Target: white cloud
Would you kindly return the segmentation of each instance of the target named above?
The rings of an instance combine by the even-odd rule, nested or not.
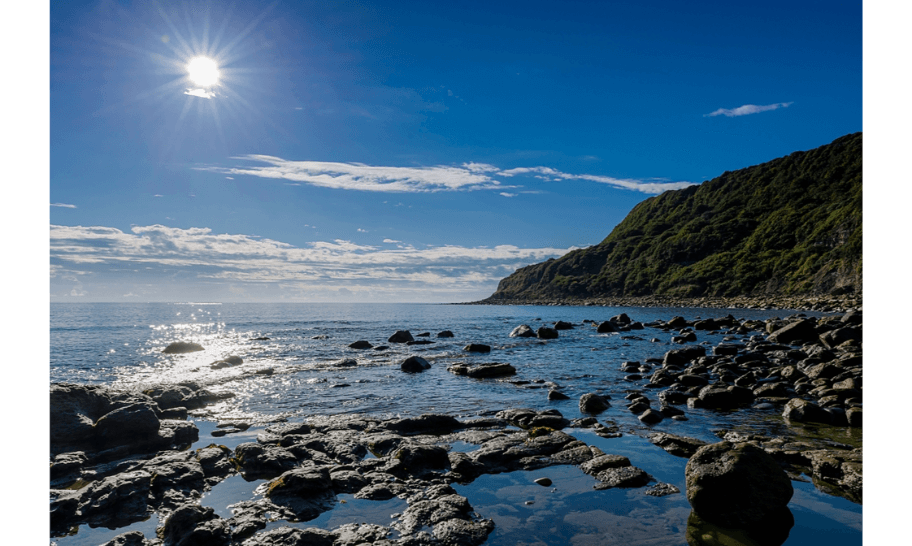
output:
[[[383,243],[393,244],[396,243],[401,243],[402,241],[390,239],[389,240],[388,238],[383,240]]]
[[[186,95],[194,96],[207,99],[210,99],[216,96],[215,93],[209,92],[203,89],[199,88],[193,89],[188,89],[183,93]]]
[[[727,109],[721,108],[711,113],[703,115],[705,117],[713,117],[721,115],[728,117],[735,117],[779,109],[780,108],[788,108],[794,102],[789,102],[785,103],[778,103],[761,106],[749,104],[732,109]]]
[[[344,163],[309,161],[289,161],[276,157],[261,155],[250,155],[238,158],[267,164],[262,166],[228,168],[208,167],[199,169],[231,175],[246,175],[308,183],[316,186],[352,190],[386,192],[426,192],[487,189],[499,189],[505,186],[475,168],[442,166],[426,167],[397,167],[373,166],[356,163]]]
[[[363,229],[358,227],[357,232],[364,233],[368,233],[368,230]]]
[[[50,206],[54,207],[71,208],[73,209],[78,208],[75,205],[62,203],[51,203]]]
[[[501,192],[500,195],[508,198],[517,196],[518,194],[515,193]]]
[[[501,175],[507,176],[526,175],[533,175],[537,178],[548,181],[575,180],[583,180],[607,184],[620,188],[651,194],[658,194],[668,190],[682,189],[696,184],[684,181],[676,182],[671,182],[656,180],[621,179],[606,176],[582,174],[581,175],[565,173],[552,168],[539,166],[540,167],[516,168],[500,172]]]
[[[655,194],[668,190],[679,189],[695,184],[690,182],[669,182],[658,180],[619,179],[607,176],[565,173],[546,166],[524,167],[502,170],[492,165],[480,163],[465,163],[459,166],[405,167],[372,166],[359,163],[345,163],[310,161],[290,161],[277,157],[262,155],[246,155],[235,159],[259,162],[266,165],[228,168],[212,166],[195,169],[230,175],[245,175],[290,181],[285,184],[296,184],[305,183],[321,187],[349,190],[402,193],[450,191],[503,190],[521,188],[515,185],[505,185],[494,177],[512,178],[519,176],[529,176],[549,182],[565,180],[584,180],[609,184],[619,188]]]
[[[241,234],[216,234],[207,228],[173,228],[161,225],[133,226],[128,233],[115,228],[52,225],[50,231],[51,284],[53,293],[67,293],[78,277],[80,285],[73,289],[78,295],[99,294],[106,290],[118,297],[126,293],[137,293],[135,286],[162,286],[172,283],[180,290],[198,290],[206,286],[229,295],[228,285],[252,290],[266,285],[279,286],[285,294],[301,294],[326,288],[346,287],[351,290],[377,291],[395,300],[404,294],[436,293],[439,299],[454,301],[467,299],[459,294],[473,293],[481,297],[491,294],[499,280],[520,267],[562,255],[572,249],[550,248],[521,248],[507,244],[490,248],[447,245],[419,248],[402,244],[397,248],[362,245],[345,240],[317,241],[298,247],[283,242]],[[150,290],[142,289],[150,301],[157,299]]]

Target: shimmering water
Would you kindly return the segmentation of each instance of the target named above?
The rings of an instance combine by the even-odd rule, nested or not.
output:
[[[569,420],[581,416],[576,401],[585,392],[609,394],[615,402],[599,419],[618,423],[628,440],[604,447],[603,440],[585,431],[570,432],[607,452],[625,455],[659,479],[683,487],[683,459],[673,457],[642,439],[649,430],[663,431],[717,442],[716,431],[735,428],[772,435],[788,431],[777,410],[745,409],[731,413],[686,408],[689,422],[666,420],[648,429],[621,403],[628,389],[641,389],[648,379],[628,383],[620,363],[661,357],[672,348],[672,333],[650,328],[625,333],[599,334],[584,319],[600,322],[623,312],[641,323],[680,315],[687,319],[732,316],[742,320],[789,316],[788,311],[532,306],[495,306],[350,304],[51,304],[50,379],[139,389],[152,383],[197,381],[213,391],[234,393],[235,397],[198,414],[202,445],[207,445],[216,419],[244,419],[258,425],[282,416],[297,421],[318,414],[367,413],[380,417],[438,412],[464,417],[490,414],[509,407],[556,408]],[[485,477],[461,491],[482,515],[494,519],[498,528],[488,541],[493,544],[591,543],[611,534],[628,543],[683,544],[689,509],[683,493],[662,498],[647,497],[640,491],[591,491],[591,479],[574,468],[544,469],[565,480],[558,497],[546,497],[524,506],[528,475]],[[797,523],[787,544],[815,535],[809,528],[832,526],[838,544],[861,544],[861,507],[795,482],[796,494],[791,507]],[[501,380],[475,380],[447,373],[446,366],[461,363],[506,362],[516,367],[518,375]],[[557,319],[573,323],[575,329],[561,331],[557,340],[509,338],[510,330],[521,324],[552,326]],[[217,486],[205,501],[225,511],[231,503],[249,498],[249,484],[230,482]],[[331,527],[356,519],[361,506],[347,501],[309,525]],[[433,367],[421,374],[403,374],[398,365],[411,354],[426,358]],[[196,341],[206,350],[182,355],[165,355],[161,351],[173,341]],[[416,339],[430,339],[434,344],[410,346],[386,342],[396,330],[409,330]],[[87,529],[60,544],[98,544]],[[698,332],[698,344],[717,345],[727,334]],[[242,365],[213,369],[210,364],[231,355],[241,356]],[[350,349],[347,345],[359,340],[390,347],[383,351]],[[547,391],[552,382],[571,398],[567,401],[547,401]],[[462,348],[471,342],[491,345],[490,354],[467,354]],[[253,428],[242,436],[225,436],[216,441],[227,445],[252,440]],[[859,441],[843,429],[832,429],[842,443]],[[549,491],[532,483],[530,491],[540,497]],[[441,330],[452,330],[454,338],[436,338]],[[356,366],[338,367],[343,359],[356,359]],[[593,528],[591,510],[597,510],[600,523]],[[385,515],[365,514],[379,523]],[[560,529],[550,527],[557,517],[562,523]],[[155,518],[141,529],[154,528]]]

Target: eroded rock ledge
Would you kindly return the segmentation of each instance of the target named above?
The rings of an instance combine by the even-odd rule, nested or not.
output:
[[[93,452],[58,453],[51,468],[56,477],[51,494],[52,533],[59,536],[82,524],[116,527],[144,519],[157,512],[164,522],[155,541],[132,533],[125,533],[108,544],[243,544],[248,546],[274,544],[432,544],[470,545],[483,543],[495,524],[474,511],[467,498],[458,495],[450,484],[471,482],[480,475],[572,464],[596,478],[598,488],[645,486],[654,480],[647,472],[632,466],[626,458],[605,453],[559,430],[571,423],[555,410],[541,411],[513,409],[499,412],[496,417],[461,421],[450,416],[430,414],[415,418],[379,420],[361,416],[317,417],[306,423],[280,423],[267,427],[254,442],[241,443],[233,450],[214,444],[195,450],[168,449],[147,457],[101,464]],[[333,530],[280,528],[262,532],[269,520],[306,521],[333,507],[340,493],[353,494],[356,498],[378,500],[400,497],[407,501],[409,507],[387,527],[374,525],[344,526]],[[199,505],[203,493],[227,477],[240,473],[247,480],[264,480],[260,488],[264,498],[236,503],[232,518],[218,518],[211,509]],[[467,452],[452,451],[450,444],[458,441],[478,446]]]

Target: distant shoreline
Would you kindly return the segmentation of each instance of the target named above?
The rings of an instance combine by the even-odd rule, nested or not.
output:
[[[472,302],[457,303],[456,305],[527,305],[572,306],[635,307],[672,307],[734,309],[773,309],[828,312],[846,312],[850,310],[862,311],[862,296],[854,294],[850,296],[811,295],[799,296],[765,296],[707,297],[639,296],[602,297],[579,299],[563,299],[559,298],[530,300],[524,299],[488,299]]]

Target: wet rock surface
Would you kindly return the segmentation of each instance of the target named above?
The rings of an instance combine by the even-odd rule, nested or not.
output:
[[[687,490],[687,498],[694,510],[702,519],[728,527],[753,527],[766,521],[786,508],[793,494],[793,489],[789,478],[772,456],[759,447],[749,443],[733,443],[724,441],[700,447],[689,460],[685,471]]]
[[[640,362],[623,362],[622,373],[632,374],[625,408],[643,423],[631,432],[600,415],[613,407],[605,395],[584,393],[568,419],[558,410],[511,408],[471,420],[437,413],[386,420],[362,415],[312,416],[305,422],[277,422],[258,434],[256,441],[185,449],[200,436],[195,424],[185,421],[188,409],[201,408],[229,397],[190,383],[158,386],[130,393],[105,387],[60,383],[51,386],[51,535],[64,535],[80,525],[120,527],[158,515],[162,524],[155,539],[133,532],[115,537],[108,544],[221,544],[254,546],[272,544],[482,544],[496,524],[473,510],[470,499],[457,494],[450,484],[466,484],[484,475],[572,464],[595,479],[595,489],[640,488],[643,495],[660,496],[680,493],[674,485],[659,482],[624,456],[608,454],[577,439],[567,427],[586,428],[607,439],[637,433],[672,455],[688,458],[687,497],[695,511],[687,531],[736,534],[782,514],[791,494],[790,479],[811,479],[821,491],[862,502],[862,448],[799,442],[788,436],[762,436],[736,431],[722,431],[717,445],[667,432],[650,433],[649,426],[671,431],[688,406],[698,412],[764,411],[801,433],[825,435],[829,427],[860,428],[863,395],[859,312],[831,321],[798,317],[749,323],[731,318],[691,321],[678,318],[637,326],[663,330],[666,342],[683,330],[729,329],[734,337],[718,345],[684,345]],[[409,507],[386,525],[344,525],[330,530],[301,527],[301,523],[333,508],[342,494],[359,499],[404,499]],[[237,474],[247,480],[263,480],[260,500],[235,502],[231,518],[219,518],[199,501],[214,486]],[[480,379],[517,374],[510,363],[473,363],[448,367],[452,373]],[[522,387],[548,388],[550,401],[568,398],[555,383],[540,380],[510,382]],[[630,317],[618,316],[607,322],[616,333],[635,328]],[[220,431],[245,431],[249,424],[232,422]],[[425,359],[413,355],[419,372],[431,366]],[[402,331],[389,338],[392,343],[408,342]],[[281,520],[297,523],[297,528],[274,526]],[[471,447],[457,451],[450,447],[456,441]]]

